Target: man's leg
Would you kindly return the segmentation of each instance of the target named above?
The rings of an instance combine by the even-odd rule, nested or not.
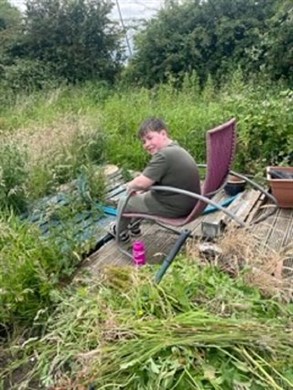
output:
[[[126,213],[140,213],[144,214],[157,215],[174,218],[180,216],[173,208],[162,203],[157,202],[149,191],[142,194],[133,195],[129,198],[128,202],[124,211]],[[128,225],[131,223],[132,226],[131,231],[135,232],[139,232],[139,223],[140,219],[134,219],[130,220],[129,218],[122,217],[120,221],[120,233],[121,241],[125,241],[129,240],[129,230]],[[125,197],[120,199],[118,206],[119,213],[125,201]]]
[[[137,213],[145,213],[147,214],[152,212],[146,204],[145,199],[145,194],[138,194],[136,195],[131,196],[124,210],[125,213],[132,213],[130,212]],[[128,230],[128,226],[130,222],[131,223],[138,227],[138,224],[134,223],[138,220],[137,219],[133,220],[131,220],[128,218],[122,217],[120,223],[120,232],[123,232]],[[119,213],[125,201],[125,197],[124,197],[119,200],[118,207],[118,211]]]

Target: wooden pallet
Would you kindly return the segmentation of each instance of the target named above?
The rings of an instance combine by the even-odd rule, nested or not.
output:
[[[257,201],[259,200],[260,195],[259,191],[251,190],[249,191],[245,191],[239,194],[236,198],[226,209],[232,213],[237,217],[245,223],[249,215]],[[226,226],[235,224],[234,220],[232,220],[228,215],[223,212],[219,210],[217,212],[207,216],[201,223],[201,232],[203,236],[208,238],[213,239],[221,235]],[[214,198],[215,201],[219,202],[227,198],[223,190],[221,196],[223,197],[219,200]]]
[[[276,213],[257,225],[253,226],[253,231],[261,240],[262,245],[273,244],[275,249],[281,248],[293,241],[293,209],[279,209]],[[148,262],[153,263],[160,262],[167,254],[175,241],[177,236],[158,226],[149,222],[142,222],[143,238],[146,243],[148,254]],[[246,190],[227,208],[244,221],[250,223],[267,211],[267,208],[271,205],[265,205],[264,200],[260,192],[253,190]],[[191,230],[195,237],[203,237],[203,230],[205,234],[208,230],[207,238],[216,238],[223,233],[223,227],[228,227],[234,224],[224,213],[218,211],[207,215],[203,215],[184,227]],[[119,251],[115,242],[111,241],[98,251],[94,253],[88,258],[87,262],[91,270],[95,272],[106,265],[128,265],[132,262]],[[107,177],[107,203],[114,205],[119,201],[120,197],[124,195],[126,186],[121,170],[117,168],[112,171]],[[212,199],[216,202],[222,202],[228,197],[222,190]],[[127,247],[130,248],[131,244]]]

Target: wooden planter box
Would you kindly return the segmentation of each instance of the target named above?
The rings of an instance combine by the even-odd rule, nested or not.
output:
[[[267,178],[268,182],[273,194],[277,200],[279,207],[284,208],[293,208],[293,167],[281,167],[275,166],[277,167],[267,167]]]

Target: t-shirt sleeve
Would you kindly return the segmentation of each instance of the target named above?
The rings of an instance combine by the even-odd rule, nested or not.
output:
[[[166,157],[160,153],[155,153],[157,154],[153,155],[151,160],[147,166],[142,173],[143,175],[156,182],[160,182],[163,176],[165,175],[167,167],[166,161]]]

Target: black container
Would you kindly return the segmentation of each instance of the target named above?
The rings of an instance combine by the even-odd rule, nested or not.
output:
[[[224,187],[224,189],[227,195],[232,196],[234,196],[241,192],[243,192],[245,189],[246,183],[243,179],[243,181],[235,181],[227,182],[227,183]]]

